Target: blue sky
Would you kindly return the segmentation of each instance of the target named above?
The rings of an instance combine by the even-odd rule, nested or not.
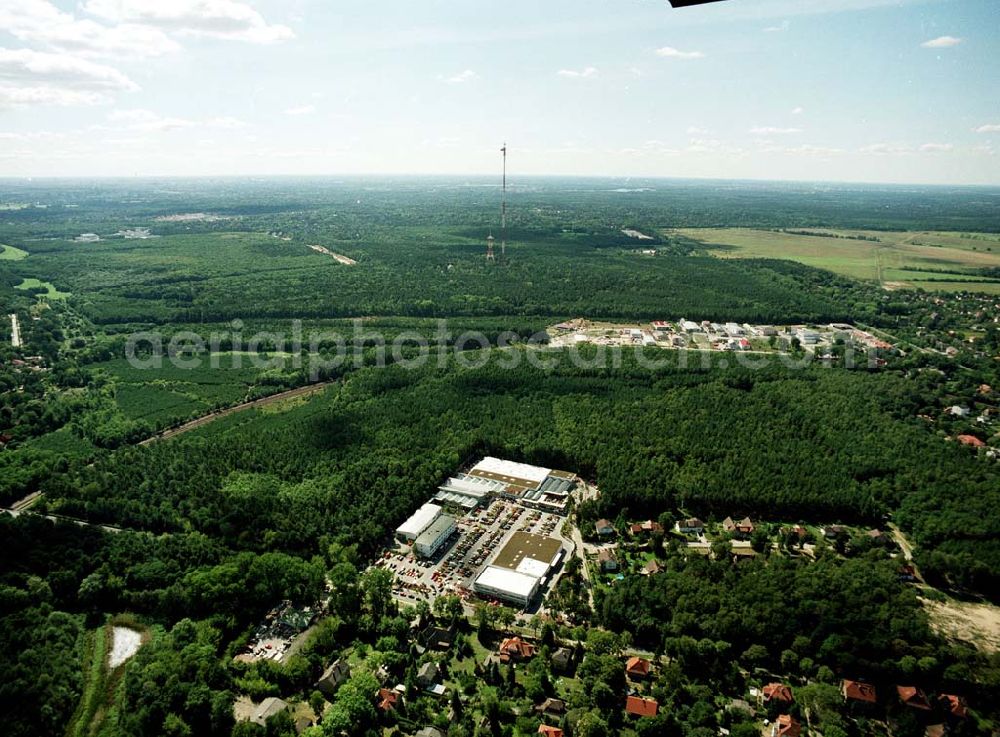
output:
[[[994,0],[729,0],[700,8],[671,9],[665,0],[424,0],[78,0],[0,0],[0,176],[349,174],[368,173],[482,174],[496,171],[499,144],[509,141],[511,173],[820,180],[1000,185],[1000,5]]]

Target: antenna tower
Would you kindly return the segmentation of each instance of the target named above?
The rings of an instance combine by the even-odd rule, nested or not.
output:
[[[501,150],[502,154],[503,166],[502,191],[501,214],[501,263],[505,263],[505,255],[507,231],[506,218],[506,161],[507,147],[505,142]]]

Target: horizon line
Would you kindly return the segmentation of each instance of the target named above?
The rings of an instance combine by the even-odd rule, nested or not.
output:
[[[329,173],[315,174],[291,173],[225,174],[221,173],[205,174],[90,174],[0,175],[0,183],[19,183],[37,181],[102,181],[185,180],[238,179],[246,180],[295,179],[429,178],[444,179],[500,179],[496,174],[472,173],[376,172],[356,173]],[[513,181],[515,188],[518,180],[561,179],[627,180],[681,182],[742,182],[768,184],[837,185],[987,188],[1000,188],[1000,180],[994,183],[923,182],[909,181],[871,181],[840,179],[796,179],[740,177],[715,177],[617,174],[570,174],[546,173],[518,175]]]

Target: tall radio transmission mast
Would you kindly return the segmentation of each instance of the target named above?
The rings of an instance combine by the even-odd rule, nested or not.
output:
[[[507,230],[506,221],[506,159],[507,147],[505,142],[501,149],[503,160],[502,194],[501,213],[501,253],[500,255],[501,263],[505,263],[505,254]]]

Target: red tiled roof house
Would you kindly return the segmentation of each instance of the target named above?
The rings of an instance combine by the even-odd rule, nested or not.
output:
[[[658,711],[658,702],[654,699],[635,696],[628,696],[626,700],[625,710],[627,714],[639,717],[653,717],[657,715]]]

